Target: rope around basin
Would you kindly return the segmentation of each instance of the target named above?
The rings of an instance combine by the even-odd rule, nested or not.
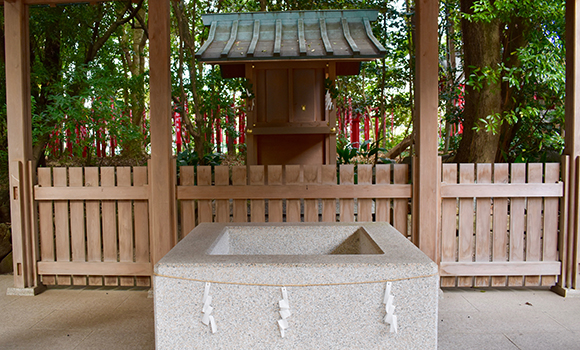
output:
[[[349,282],[330,283],[310,284],[269,284],[257,283],[235,282],[216,281],[210,280],[206,280],[191,278],[176,276],[165,275],[156,273],[153,273],[153,275],[159,277],[183,280],[196,282],[207,283],[221,284],[230,285],[253,286],[268,287],[307,287],[330,286],[352,285],[367,284],[373,284],[417,279],[433,277],[439,273],[432,273],[434,274],[415,276],[398,278],[394,279],[377,280],[371,281]]]

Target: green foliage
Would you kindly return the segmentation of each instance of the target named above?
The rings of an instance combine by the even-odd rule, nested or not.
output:
[[[186,149],[181,152],[177,154],[177,167],[186,166],[209,165],[214,166],[221,165],[222,161],[222,154],[218,153],[208,153],[204,155],[200,158],[196,151],[187,147]]]
[[[388,159],[380,156],[381,153],[388,150],[380,146],[381,140],[366,140],[362,142],[358,148],[353,146],[343,135],[337,139],[337,164],[383,164],[392,162]]]

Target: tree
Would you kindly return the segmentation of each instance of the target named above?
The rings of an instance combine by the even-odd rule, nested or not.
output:
[[[564,86],[563,72],[564,28],[564,1],[528,1],[498,0],[491,2],[484,0],[461,0],[464,70],[467,81],[464,117],[464,134],[455,158],[456,162],[481,162],[508,161],[518,159],[517,150],[522,151],[526,149],[525,145],[535,144],[533,152],[528,159],[538,159],[538,155],[551,151],[561,151],[561,144],[548,134],[558,130],[553,127],[561,122]]]

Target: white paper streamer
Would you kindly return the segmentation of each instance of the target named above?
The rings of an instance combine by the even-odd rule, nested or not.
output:
[[[204,295],[202,301],[203,305],[202,312],[202,318],[201,322],[207,326],[209,325],[212,333],[216,333],[217,329],[216,323],[214,318],[211,314],[214,308],[211,306],[212,298],[209,294],[210,287],[210,283],[206,282],[205,286]]]
[[[331,110],[333,109],[333,104],[332,99],[330,95],[329,91],[327,91],[325,97],[325,104],[326,110],[330,111]]]
[[[392,282],[387,282],[386,285],[384,298],[382,303],[386,305],[385,306],[386,315],[383,321],[390,326],[390,333],[397,333],[398,329],[397,328],[397,318],[395,314],[394,315],[395,306],[393,305],[394,297],[391,293]]]
[[[280,333],[282,338],[285,337],[285,331],[290,327],[287,320],[291,315],[287,291],[285,287],[281,287],[282,296],[282,300],[279,301],[280,313],[281,318],[278,322]]]

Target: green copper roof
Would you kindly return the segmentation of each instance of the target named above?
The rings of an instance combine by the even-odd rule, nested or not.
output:
[[[325,11],[301,11],[207,14],[202,16],[204,24],[210,27],[209,38],[195,55],[199,60],[212,63],[236,62],[264,60],[313,59],[338,60],[349,59],[367,60],[385,57],[386,50],[373,35],[370,23],[377,20],[378,10],[327,10]]]

